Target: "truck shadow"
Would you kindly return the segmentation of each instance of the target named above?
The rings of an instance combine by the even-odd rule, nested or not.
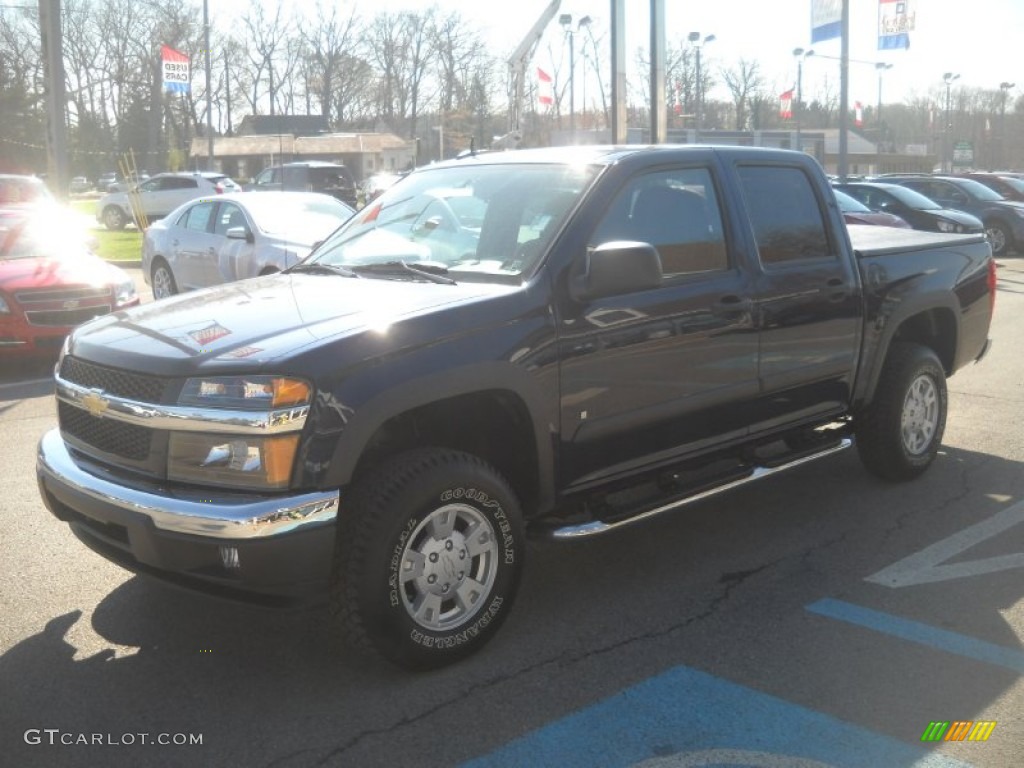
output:
[[[675,665],[688,665],[790,701],[821,702],[829,714],[908,741],[915,741],[929,718],[964,719],[986,710],[1019,675],[918,647],[810,614],[805,607],[824,598],[839,598],[1019,651],[1018,635],[1002,613],[1022,598],[1018,571],[893,591],[863,580],[880,569],[1020,501],[1024,494],[1021,463],[959,449],[946,449],[925,479],[901,486],[874,482],[860,469],[852,452],[716,497],[676,514],[578,544],[533,545],[516,608],[497,639],[480,654],[450,669],[414,676],[363,656],[335,651],[324,609],[267,610],[185,593],[142,578],[132,578],[102,598],[84,627],[82,609],[49,618],[41,630],[0,656],[1,726],[10,765],[52,764],[58,746],[26,744],[25,730],[55,728],[72,733],[205,733],[202,748],[128,747],[102,750],[103,765],[138,765],[160,757],[161,764],[281,765],[358,764],[369,749],[384,764],[414,764],[417,723],[456,728],[470,707],[482,732],[466,737],[456,758],[464,760],[521,734],[521,722],[477,705],[492,691],[510,709],[531,707],[543,670],[559,670],[564,685],[593,672],[594,659],[607,658],[601,673],[613,691]],[[964,557],[1024,551],[1024,531],[1013,530]],[[92,630],[110,648],[81,658],[73,639]],[[96,764],[97,753],[83,748],[71,764]],[[907,705],[902,714],[879,701]]]

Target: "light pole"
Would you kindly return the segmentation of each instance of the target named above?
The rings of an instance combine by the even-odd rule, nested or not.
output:
[[[796,125],[796,149],[802,152],[801,137],[802,88],[802,66],[805,59],[814,55],[814,50],[810,49],[806,50],[801,47],[793,48],[793,56],[796,57],[798,69],[796,104],[794,112]]]
[[[561,14],[559,17],[559,22],[569,40],[569,58],[570,64],[569,79],[570,101],[570,132],[575,142],[574,89],[574,70],[575,66],[574,57],[574,34],[571,27],[572,23],[572,14]]]
[[[583,57],[583,75],[582,94],[583,124],[583,129],[587,131],[587,122],[586,118],[587,110],[586,90],[587,76],[587,65],[588,61],[586,53],[586,40],[582,40],[581,49]],[[592,20],[588,14],[578,20],[576,31],[581,32],[585,26],[592,39],[590,28]]]
[[[1000,134],[1000,167],[1004,168],[1007,167],[1006,158],[1006,129],[1005,125],[1006,103],[1009,90],[1015,87],[1015,83],[1005,81],[1000,83],[1001,99]]]
[[[878,96],[876,114],[876,119],[878,138],[876,154],[881,154],[881,144],[884,137],[884,132],[881,120],[882,100],[882,92],[883,76],[884,72],[892,68],[894,65],[890,63],[878,62],[874,65],[878,73]]]
[[[953,166],[951,154],[952,150],[950,145],[949,136],[951,125],[951,84],[961,76],[957,73],[947,72],[942,75],[946,90],[945,117],[945,125],[943,135],[943,170],[946,171],[946,164],[948,161],[948,171],[952,173],[952,166]]]
[[[696,50],[696,84],[695,88],[696,102],[695,129],[695,140],[699,141],[702,124],[702,117],[703,95],[701,61],[702,48],[707,44],[715,40],[716,36],[713,34],[705,35],[702,40],[700,32],[691,32],[688,36],[688,40],[693,43]]]

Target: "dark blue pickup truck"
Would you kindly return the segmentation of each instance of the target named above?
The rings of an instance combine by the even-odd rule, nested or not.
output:
[[[39,443],[38,480],[45,505],[95,551],[131,570],[216,594],[275,602],[327,595],[342,634],[407,667],[437,667],[464,657],[488,641],[509,613],[521,574],[527,533],[565,540],[597,535],[856,445],[868,470],[891,481],[913,479],[931,464],[941,443],[947,412],[946,377],[985,354],[995,294],[995,269],[986,237],[846,226],[822,170],[805,154],[749,148],[655,146],[550,149],[481,154],[415,171],[347,222],[302,263],[283,273],[178,296],[93,321],[71,334],[55,371],[59,424]]]

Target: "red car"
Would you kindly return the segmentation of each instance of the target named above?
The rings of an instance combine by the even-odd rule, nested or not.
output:
[[[66,225],[54,221],[51,215],[37,216],[18,210],[0,210],[0,366],[9,366],[11,360],[57,353],[64,338],[74,326],[104,314],[138,304],[139,300],[133,281],[127,273],[97,257],[88,249],[86,234],[72,223]]]
[[[838,204],[846,224],[862,224],[903,228],[911,228],[910,224],[902,218],[894,214],[878,211],[873,211],[859,201],[842,191],[833,189]]]

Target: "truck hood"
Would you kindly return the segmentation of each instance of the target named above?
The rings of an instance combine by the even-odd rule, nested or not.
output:
[[[338,337],[367,330],[382,331],[407,318],[446,307],[453,307],[516,289],[509,286],[475,283],[453,285],[327,275],[282,273],[224,285],[158,301],[97,319],[77,329],[72,336],[68,352],[102,364],[172,376],[212,367],[219,369],[242,367],[249,370],[307,351]]]

